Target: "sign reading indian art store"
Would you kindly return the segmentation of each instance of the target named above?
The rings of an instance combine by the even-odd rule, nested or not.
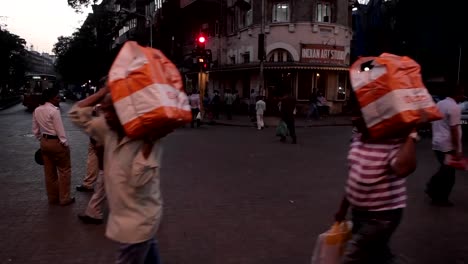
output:
[[[336,47],[327,45],[313,44],[301,44],[301,62],[311,63],[328,64],[345,64],[346,56],[344,47],[340,46]]]

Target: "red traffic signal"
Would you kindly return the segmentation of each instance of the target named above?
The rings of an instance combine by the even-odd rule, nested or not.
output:
[[[199,35],[196,40],[196,45],[198,50],[203,50],[205,49],[206,39],[203,35]]]

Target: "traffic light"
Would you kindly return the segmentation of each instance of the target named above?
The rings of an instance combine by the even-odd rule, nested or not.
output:
[[[206,40],[205,36],[201,35],[199,35],[196,40],[197,49],[202,50],[206,49],[205,48]]]

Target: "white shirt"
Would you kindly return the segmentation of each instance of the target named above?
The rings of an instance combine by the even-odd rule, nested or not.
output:
[[[200,95],[198,94],[194,94],[190,95],[189,100],[189,104],[190,102],[191,109],[199,109],[200,107]]]
[[[445,152],[453,151],[455,147],[452,145],[451,132],[451,127],[459,125],[460,142],[461,140],[461,110],[459,106],[453,98],[447,97],[447,98],[437,103],[437,107],[442,114],[444,119],[432,122],[433,137],[432,141],[433,149],[434,150]]]
[[[225,93],[225,101],[227,105],[232,105],[236,99],[236,96],[231,93],[227,93],[226,95]]]
[[[257,100],[256,107],[256,113],[262,115],[263,115],[265,110],[266,110],[266,104],[263,100],[259,100],[258,102]]]
[[[36,108],[33,114],[32,129],[33,133],[38,140],[41,140],[43,134],[54,136],[58,136],[61,143],[68,147],[68,144],[64,128],[61,117],[59,108],[48,102]]]
[[[68,112],[72,122],[86,131],[91,136],[104,145],[104,183],[109,206],[109,216],[106,231],[106,237],[121,243],[138,243],[146,241],[154,237],[162,217],[162,199],[160,189],[160,176],[159,172],[161,152],[162,151],[160,141],[155,142],[151,153],[146,160],[143,156],[142,151],[143,141],[124,137],[119,143],[118,134],[109,128],[103,116],[97,117],[92,117],[92,107],[81,108],[76,105]]]

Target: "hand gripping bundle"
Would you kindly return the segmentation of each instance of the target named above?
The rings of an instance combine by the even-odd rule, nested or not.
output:
[[[129,41],[124,44],[114,62],[110,70],[108,78],[108,85],[115,108],[120,121],[123,126],[127,136],[135,138],[153,134],[157,129],[174,129],[183,125],[191,121],[192,116],[187,96],[183,90],[183,86],[182,79],[179,72],[173,63],[163,55],[162,51],[146,47],[139,46],[136,42]]]
[[[442,118],[442,116],[423,83],[420,71],[420,67],[415,61],[408,57],[402,57],[386,53],[384,53],[378,57],[364,57],[357,60],[350,68],[350,78],[352,86],[360,105],[362,114],[371,137],[376,139],[392,137],[407,134],[418,124],[434,121]],[[361,65],[370,65],[363,69]]]

